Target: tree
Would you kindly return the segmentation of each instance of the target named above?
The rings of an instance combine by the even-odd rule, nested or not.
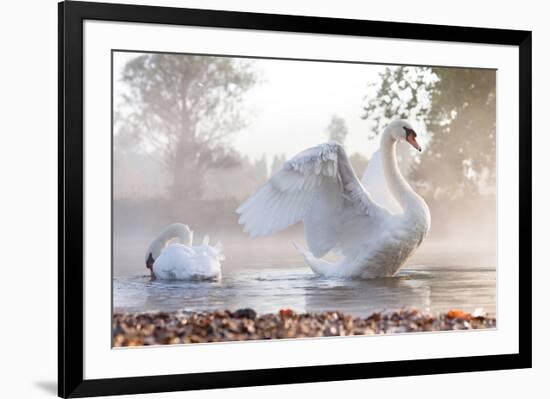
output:
[[[431,135],[425,156],[417,157],[411,176],[415,184],[422,189],[424,194],[436,197],[441,195],[454,199],[470,195],[479,196],[493,191],[495,186],[496,108],[495,103],[496,75],[494,71],[469,68],[440,68],[399,67],[387,69],[382,75],[382,83],[375,89],[375,95],[367,100],[364,117],[373,120],[378,133],[392,117],[407,118],[423,122]]]
[[[327,131],[329,139],[337,142],[343,145],[348,134],[348,130],[344,119],[335,115],[333,115],[329,124],[327,128]]]
[[[475,195],[494,192],[496,177],[496,72],[482,69],[442,68],[433,68],[433,72],[438,76],[439,80],[432,93],[432,108],[429,115],[428,129],[433,133],[427,157],[422,157],[419,166],[415,171],[414,178],[425,183],[429,181],[435,195],[446,195],[454,198],[466,195]],[[438,174],[429,173],[434,170],[439,170]]]
[[[127,84],[128,90],[123,96],[123,102],[116,117],[116,127],[119,135],[132,135],[140,151],[145,152],[159,161],[171,176],[170,197],[175,201],[201,196],[204,173],[211,168],[228,167],[236,164],[239,158],[229,144],[230,135],[244,126],[244,119],[238,107],[245,93],[257,81],[250,62],[230,58],[166,54],[145,54],[129,61],[123,69],[122,80]]]
[[[368,120],[375,135],[380,133],[386,125],[394,119],[400,118],[402,119],[413,118],[417,120],[425,120],[430,110],[431,93],[437,81],[437,76],[433,73],[431,68],[425,67],[388,67],[380,75],[380,81],[369,85],[363,117]]]

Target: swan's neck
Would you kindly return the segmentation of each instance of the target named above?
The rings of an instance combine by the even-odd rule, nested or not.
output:
[[[381,150],[381,157],[384,174],[390,192],[396,200],[404,212],[423,205],[423,200],[416,194],[412,188],[402,175],[398,166],[396,154],[396,141],[390,133],[387,131],[382,135],[380,148]]]
[[[171,225],[161,233],[157,239],[158,239],[163,246],[165,246],[170,243],[174,239],[178,239],[181,244],[188,246],[192,246],[193,233],[184,226],[180,224]]]
[[[173,232],[162,232],[156,239],[156,245],[162,250],[170,243],[177,238],[180,242],[182,240],[181,239],[178,235]]]
[[[178,239],[181,244],[188,246],[192,245],[193,236],[193,232],[189,230],[186,226],[179,224],[173,224],[169,226],[162,232],[159,235],[151,244],[148,251],[149,252],[153,253],[153,257],[159,256],[161,251],[174,239]]]

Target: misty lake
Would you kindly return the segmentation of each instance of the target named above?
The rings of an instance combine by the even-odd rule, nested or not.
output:
[[[471,312],[478,308],[492,314],[496,313],[496,269],[493,265],[494,259],[482,251],[465,252],[463,248],[451,250],[445,246],[427,245],[394,277],[369,280],[346,280],[317,277],[293,251],[282,253],[272,251],[276,247],[266,242],[248,248],[247,252],[229,245],[226,252],[227,261],[222,264],[223,278],[219,282],[151,281],[144,266],[141,251],[129,251],[134,245],[122,246],[123,251],[115,254],[115,260],[120,265],[114,270],[113,289],[114,312],[170,311],[174,310],[205,311],[220,309],[235,310],[241,308],[252,308],[259,313],[275,312],[282,308],[290,308],[298,312],[318,312],[330,310],[340,311],[357,316],[366,316],[376,311],[413,307],[426,312],[443,312],[452,309],[460,309]]]

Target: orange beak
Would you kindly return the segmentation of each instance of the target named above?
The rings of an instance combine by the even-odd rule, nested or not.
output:
[[[421,153],[422,150],[420,146],[417,142],[414,134],[408,134],[406,139],[409,144],[410,144]]]

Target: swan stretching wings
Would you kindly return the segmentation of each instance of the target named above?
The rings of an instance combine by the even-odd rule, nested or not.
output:
[[[372,278],[394,275],[410,257],[426,236],[430,226],[430,213],[426,203],[408,184],[398,169],[396,154],[396,142],[406,141],[419,151],[422,151],[416,140],[416,133],[407,121],[397,120],[388,125],[382,134],[379,152],[386,185],[400,209],[395,213],[378,203],[357,177],[342,146],[335,142],[324,143],[300,153],[285,163],[282,169],[237,209],[240,224],[244,224],[244,231],[255,237],[270,235],[303,220],[308,250],[298,248],[314,272],[320,275],[349,278]],[[342,255],[339,262],[331,263],[321,258],[331,250]]]
[[[186,224],[174,223],[165,228],[155,240],[148,247],[145,258],[146,266],[151,272],[151,277],[163,280],[215,280],[221,278],[221,266],[220,262],[224,259],[220,242],[214,246],[209,246],[209,237],[205,235],[202,245],[192,245],[193,233]]]

